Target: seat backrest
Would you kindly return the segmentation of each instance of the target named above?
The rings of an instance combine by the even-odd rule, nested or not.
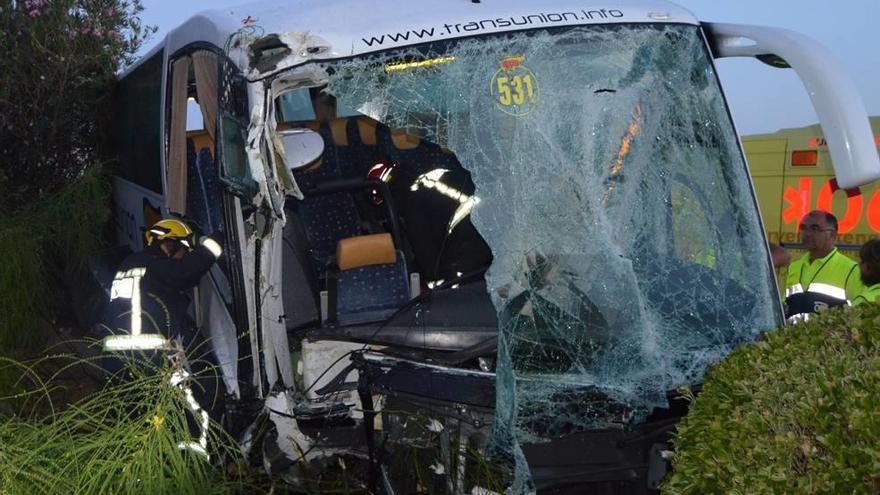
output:
[[[388,317],[408,301],[410,293],[408,272],[402,252],[395,249],[391,235],[386,233],[363,236],[341,240],[337,248],[337,261],[340,271],[338,277],[336,293],[336,321],[342,325],[351,325],[379,321]]]
[[[391,264],[396,262],[396,253],[391,234],[387,233],[380,233],[349,238],[340,240],[337,244],[336,259],[338,268],[342,271],[369,266]]]
[[[360,117],[347,119],[346,126],[346,135],[349,148],[350,146],[352,161],[352,172],[359,177],[366,177],[370,169],[377,163],[388,158],[381,151],[377,145],[376,134],[378,123],[374,120],[367,117]]]
[[[334,257],[338,240],[357,236],[362,232],[360,216],[356,205],[350,193],[346,192],[340,192],[331,194],[307,197],[298,204],[297,212],[302,220],[306,237],[311,247],[311,256],[317,265],[323,267],[332,261]]]
[[[454,154],[434,143],[421,139],[417,136],[406,131],[406,129],[392,128],[379,124],[376,128],[376,142],[381,154],[401,166],[410,166],[414,164],[431,164],[436,168],[450,168],[461,167]]]
[[[314,260],[319,266],[324,266],[331,261],[335,253],[337,242],[342,239],[359,235],[361,231],[361,218],[354,200],[348,191],[324,195],[306,196],[297,206],[297,213],[302,220],[305,234],[311,246],[311,253]],[[319,132],[325,142],[325,150],[319,165],[308,170],[295,172],[294,177],[302,190],[306,191],[322,183],[342,179],[342,168],[352,160],[347,146],[339,145],[329,122],[320,126]]]

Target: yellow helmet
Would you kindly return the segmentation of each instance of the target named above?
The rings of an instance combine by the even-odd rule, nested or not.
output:
[[[193,231],[186,223],[178,219],[164,219],[157,222],[145,231],[145,237],[146,243],[149,247],[157,240],[163,240],[167,239],[179,241],[187,248],[192,249],[193,245]]]

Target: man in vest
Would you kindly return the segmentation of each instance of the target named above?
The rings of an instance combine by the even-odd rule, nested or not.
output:
[[[816,210],[806,214],[799,226],[800,240],[807,252],[788,267],[785,306],[787,319],[791,322],[803,321],[822,308],[847,305],[864,289],[860,276],[858,263],[843,254],[835,247],[838,225],[837,219],[830,213]]]

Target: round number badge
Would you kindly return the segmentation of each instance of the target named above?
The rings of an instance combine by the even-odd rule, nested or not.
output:
[[[490,93],[494,100],[497,108],[507,114],[515,116],[525,116],[535,109],[538,100],[539,88],[537,79],[530,69],[523,65],[525,58],[522,54],[503,59],[500,63],[501,67],[494,75],[490,85]]]

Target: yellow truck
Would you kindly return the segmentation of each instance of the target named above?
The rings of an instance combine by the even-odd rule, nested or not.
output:
[[[813,209],[830,211],[839,219],[839,247],[852,256],[857,256],[858,250],[867,240],[880,236],[880,180],[854,189],[840,189],[836,181],[826,141],[819,124],[800,128],[783,129],[775,133],[746,136],[742,138],[743,145],[758,199],[760,211],[769,241],[783,245],[796,255],[800,247],[797,229],[802,216]],[[876,145],[880,146],[880,115],[869,118]]]

